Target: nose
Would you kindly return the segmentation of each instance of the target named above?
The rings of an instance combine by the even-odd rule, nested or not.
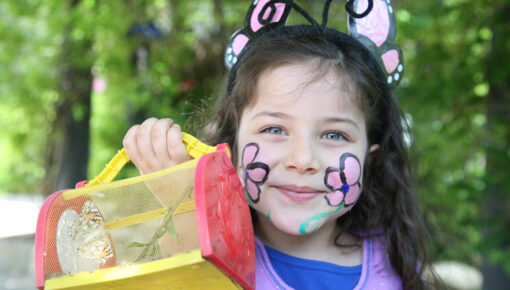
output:
[[[287,170],[296,172],[302,174],[311,174],[315,173],[319,171],[320,163],[316,150],[314,150],[314,146],[313,141],[305,140],[307,138],[296,138],[290,142],[288,150],[284,159],[284,164]]]

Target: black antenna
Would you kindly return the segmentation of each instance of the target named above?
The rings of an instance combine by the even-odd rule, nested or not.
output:
[[[354,11],[352,5],[353,7],[353,4],[354,0],[348,0],[345,6],[345,8],[350,15],[351,16],[355,18],[362,18],[368,15],[371,11],[373,7],[373,0],[368,0],[368,6],[366,10],[363,13],[359,14]]]
[[[262,24],[267,24],[267,22],[271,20],[276,10],[276,8],[273,4],[279,3],[283,3],[287,4],[297,12],[301,14],[304,18],[314,26],[319,26],[319,25],[316,20],[315,20],[305,11],[292,0],[272,0],[265,4],[262,8],[261,12],[258,17],[258,21]],[[263,15],[264,15],[266,10],[270,8],[270,6],[272,11],[270,15],[266,19],[262,19]],[[328,0],[329,2],[332,0]]]
[[[332,0],[327,0],[324,6],[323,13],[323,15],[322,26],[326,27],[327,26],[329,10]]]

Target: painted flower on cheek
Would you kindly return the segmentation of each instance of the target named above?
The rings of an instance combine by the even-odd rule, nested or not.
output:
[[[350,153],[345,153],[340,157],[339,168],[327,167],[324,181],[326,185],[332,192],[326,195],[325,198],[330,206],[340,206],[343,202],[345,206],[351,206],[358,200],[361,190],[359,181],[361,174],[361,167],[359,161],[356,156]]]
[[[242,168],[244,171],[244,184],[245,190],[248,194],[253,203],[257,203],[260,197],[261,192],[260,187],[267,179],[269,171],[269,167],[267,164],[260,162],[254,162],[255,158],[256,158],[259,151],[259,146],[255,143],[250,143],[245,146],[242,155]]]

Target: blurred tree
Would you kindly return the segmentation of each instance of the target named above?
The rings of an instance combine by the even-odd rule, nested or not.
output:
[[[510,67],[501,63],[501,61],[508,58],[510,45],[510,4],[500,1],[492,4],[489,8],[492,13],[488,24],[492,33],[491,48],[486,61],[486,73],[490,91],[487,96],[487,140],[486,144],[487,164],[485,180],[487,185],[486,196],[483,209],[484,229],[484,265],[483,269],[484,281],[484,289],[497,289],[503,285],[510,285],[510,185],[507,180],[510,175],[510,75]]]
[[[485,154],[483,148],[485,118],[484,113],[484,92],[477,94],[474,89],[478,84],[485,83],[483,58],[486,54],[489,40],[479,36],[479,31],[485,26],[482,21],[486,15],[483,9],[483,1],[471,2],[462,1],[418,2],[404,2],[397,11],[397,18],[399,22],[398,42],[402,44],[407,68],[401,87],[395,91],[412,123],[413,134],[412,147],[417,167],[418,189],[423,201],[423,209],[433,233],[434,241],[431,245],[433,259],[457,259],[480,268],[481,262],[480,252],[473,250],[473,246],[481,241],[479,207],[482,203],[485,186],[483,179],[484,173]]]
[[[52,148],[51,140],[48,136],[53,135],[51,126],[55,118],[54,104],[59,99],[57,78],[58,72],[57,60],[60,49],[60,22],[62,22],[62,10],[57,6],[51,6],[52,2],[38,3],[31,1],[1,1],[0,6],[0,33],[2,37],[0,44],[0,100],[2,104],[0,108],[0,123],[2,127],[0,149],[3,161],[1,165],[0,186],[3,192],[41,192],[40,188],[46,174],[47,163],[51,158],[48,148]]]
[[[50,192],[65,188],[74,188],[75,182],[87,179],[87,168],[89,156],[89,124],[91,112],[91,92],[92,78],[91,69],[94,61],[92,51],[93,27],[85,27],[78,20],[84,13],[91,14],[95,12],[79,7],[82,1],[78,0],[69,0],[66,9],[71,16],[63,28],[62,35],[63,39],[60,58],[59,87],[60,100],[55,103],[56,118],[53,124],[53,130],[62,132],[61,137],[51,136],[49,138],[56,141],[52,147],[53,156],[61,155],[56,158],[59,162],[48,167],[46,172],[51,172],[52,168],[58,170],[57,179],[54,184],[48,174],[46,180]]]
[[[4,191],[50,193],[56,187],[68,187],[81,179],[88,163],[88,179],[99,172],[122,145],[122,137],[130,126],[148,116],[169,117],[184,125],[184,129],[196,134],[206,119],[206,113],[221,93],[224,73],[223,52],[230,35],[241,26],[250,1],[220,0],[185,1],[169,0],[128,0],[124,1],[72,0],[10,1],[0,1],[0,103],[0,151],[3,161],[0,165],[0,188]],[[510,61],[508,57],[509,43],[508,5],[504,1],[486,0],[394,1],[398,25],[397,41],[404,51],[406,71],[400,87],[395,91],[412,125],[411,146],[423,205],[434,239],[430,244],[432,258],[459,260],[480,268],[483,264],[482,251],[488,260],[510,270],[508,218],[509,167],[508,90]],[[148,45],[142,37],[129,37],[127,33],[135,24],[150,24],[160,29],[161,37]],[[346,31],[345,1],[332,1],[328,25]],[[82,175],[68,178],[70,183],[55,185],[63,160]],[[322,1],[296,0],[318,20],[322,15]],[[141,46],[146,50],[146,68],[141,75],[132,59]],[[82,158],[78,160],[63,156],[65,140],[76,140],[70,148]],[[482,206],[485,202],[484,214],[488,219],[486,235],[482,236]],[[72,124],[82,124],[82,128],[65,131],[65,117]],[[91,148],[87,164],[85,150],[74,150],[88,142]],[[291,14],[289,24],[305,22],[298,14]],[[121,178],[138,174],[130,167],[121,173]],[[74,133],[85,139],[66,139]],[[100,83],[90,93],[91,83]],[[487,277],[494,272],[493,268],[487,268]],[[90,113],[90,130],[85,127]],[[134,119],[133,112],[142,112]],[[85,140],[89,130],[90,141]]]

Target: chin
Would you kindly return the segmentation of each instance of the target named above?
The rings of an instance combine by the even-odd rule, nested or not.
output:
[[[313,233],[322,227],[325,223],[324,221],[310,222],[306,218],[302,217],[297,217],[291,220],[287,219],[280,219],[276,218],[270,222],[281,232],[290,235],[297,236],[301,236]]]

